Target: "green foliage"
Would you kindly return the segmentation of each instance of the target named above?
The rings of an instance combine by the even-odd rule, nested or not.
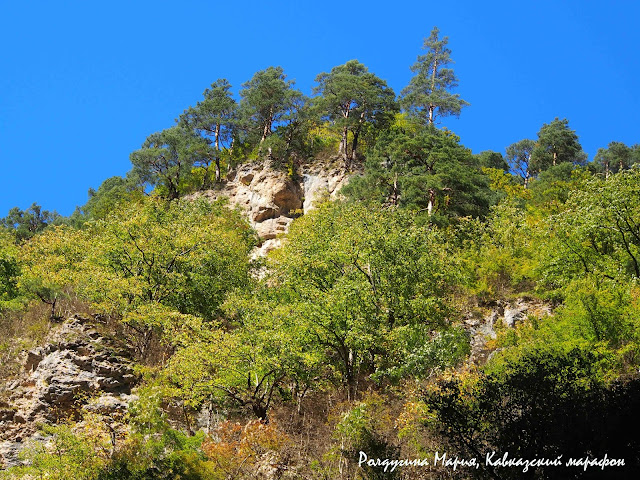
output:
[[[221,304],[227,291],[247,283],[249,268],[247,253],[253,242],[248,228],[238,215],[219,204],[212,205],[205,201],[178,201],[167,204],[159,200],[150,199],[140,204],[131,204],[119,210],[96,226],[99,233],[94,240],[93,253],[89,263],[97,271],[91,272],[85,291],[103,312],[130,316],[139,308],[146,305],[161,305],[185,314],[197,314],[206,319],[214,319],[219,313]]]
[[[515,293],[527,293],[533,291],[537,277],[535,270],[538,264],[538,247],[544,242],[542,229],[537,226],[534,220],[527,215],[525,210],[517,206],[518,197],[507,199],[493,208],[486,222],[472,221],[461,222],[456,226],[455,237],[458,244],[457,254],[462,260],[469,292],[484,302],[509,297]]]
[[[138,200],[142,198],[143,194],[140,187],[135,181],[131,175],[125,178],[116,176],[109,178],[102,183],[97,191],[93,189],[89,189],[89,198],[86,204],[71,216],[71,223],[79,226],[87,220],[99,220],[105,218],[121,204]]]
[[[391,422],[388,414],[385,410],[384,399],[374,394],[366,396],[361,402],[357,402],[353,407],[342,415],[334,430],[334,438],[340,442],[340,454],[347,462],[354,463],[359,459],[360,452],[365,452],[369,458],[390,459],[397,459],[400,449],[389,442],[385,434]],[[365,463],[356,470],[362,474],[362,478],[371,479],[389,479],[400,478],[400,469],[392,471],[390,469],[385,472],[382,467],[370,467]]]
[[[156,186],[159,194],[170,199],[176,199],[182,194],[186,193],[185,182],[192,168],[197,160],[212,155],[208,143],[201,137],[196,135],[191,131],[182,126],[178,125],[149,136],[143,144],[141,149],[133,152],[130,157],[133,167],[133,175],[144,183]]]
[[[606,181],[596,177],[587,180],[582,187],[571,192],[563,210],[551,218],[549,224],[554,242],[553,247],[546,250],[546,256],[544,272],[545,278],[551,285],[562,286],[573,279],[586,277],[616,279],[622,281],[640,278],[640,227],[638,223],[640,212],[640,185],[638,181],[640,173],[637,169],[613,175]]]
[[[487,150],[475,155],[478,165],[482,168],[491,168],[508,172],[509,170],[509,166],[504,158],[501,153],[490,150]]]
[[[242,85],[240,109],[241,123],[242,127],[247,133],[252,144],[261,143],[272,134],[274,127],[288,115],[296,109],[303,94],[293,88],[295,83],[291,80],[287,80],[282,67],[271,67],[255,73],[251,80]]]
[[[639,425],[635,413],[640,401],[640,389],[637,379],[608,386],[601,382],[594,367],[598,357],[587,348],[573,348],[565,351],[547,346],[523,351],[519,356],[512,356],[489,373],[476,377],[455,377],[443,380],[425,393],[425,403],[436,416],[434,427],[444,433],[459,454],[484,458],[486,453],[495,452],[494,460],[507,451],[510,458],[555,458],[561,455],[564,461],[569,458],[584,458],[587,454],[599,458],[616,451],[616,458],[625,458],[625,464],[633,467],[638,460],[638,444],[635,432]],[[516,468],[495,470],[481,462],[483,470],[474,472],[477,478],[523,478],[523,470]],[[528,475],[532,478],[557,478],[558,467],[530,467]],[[567,478],[582,475],[582,471],[565,471]]]
[[[469,216],[482,216],[486,214],[489,206],[494,200],[494,194],[489,188],[488,179],[480,170],[471,152],[459,143],[459,138],[450,132],[411,122],[404,122],[393,127],[382,135],[368,158],[363,176],[354,178],[343,191],[352,199],[400,206],[423,213],[432,221],[445,222],[451,218]]]
[[[255,298],[231,301],[228,308],[234,310],[241,324],[228,329],[205,325],[195,329],[179,340],[180,345],[165,372],[169,383],[176,388],[175,396],[195,407],[204,406],[222,408],[244,408],[257,418],[265,420],[275,396],[281,393],[285,382],[297,382],[299,391],[305,386],[304,381],[312,378],[317,369],[317,356],[304,341],[306,337],[295,321],[295,311],[287,304],[279,305],[269,301],[259,305]]]
[[[357,159],[358,142],[366,132],[369,126],[374,126],[378,130],[390,121],[393,114],[397,110],[394,91],[387,86],[386,82],[368,71],[367,67],[356,60],[351,60],[343,65],[334,67],[329,73],[324,72],[319,74],[316,78],[318,85],[313,92],[320,95],[314,99],[316,109],[320,117],[330,123],[333,129],[341,135],[340,152],[346,160],[353,161]],[[351,136],[351,151],[347,152],[349,136]]]
[[[402,379],[410,378],[419,380],[435,377],[445,369],[455,367],[462,363],[468,356],[470,352],[469,337],[462,327],[452,327],[442,329],[434,334],[429,328],[398,328],[390,334],[389,342],[397,345],[393,357],[385,362],[386,368],[380,368],[373,376],[374,380],[388,378],[396,382]]]
[[[60,221],[61,217],[55,211],[51,212],[44,210],[34,202],[29,209],[23,211],[17,207],[11,209],[6,217],[0,219],[0,226],[8,229],[14,233],[16,242],[20,242],[31,238],[38,233],[44,230],[47,226]]]
[[[209,170],[212,158],[215,166],[214,179],[218,183],[221,179],[221,161],[223,157],[222,150],[229,147],[233,138],[233,133],[237,123],[237,111],[238,107],[230,92],[231,86],[226,79],[219,79],[212,84],[210,89],[206,89],[203,94],[204,100],[186,110],[180,117],[180,122],[206,138],[208,143],[213,145],[212,155],[205,155],[198,159],[198,164],[204,171],[200,187],[205,188],[210,186],[211,176]]]
[[[152,135],[131,156],[133,168],[126,178],[108,178],[68,220],[34,205],[25,212],[14,207],[0,223],[0,311],[2,376],[16,374],[18,353],[42,339],[54,321],[84,308],[116,327],[137,355],[146,378],[129,410],[126,438],[114,438],[102,418],[87,417],[75,425],[45,426],[46,442],[30,445],[25,456],[32,464],[0,473],[0,478],[71,478],[107,480],[255,478],[261,465],[288,466],[313,451],[314,466],[290,470],[292,475],[332,478],[392,478],[408,474],[354,465],[360,451],[377,458],[406,458],[405,448],[426,457],[436,449],[482,459],[490,451],[509,452],[510,458],[601,457],[606,453],[637,463],[640,396],[640,168],[640,147],[614,142],[597,153],[595,165],[583,166],[586,157],[566,118],[541,126],[537,141],[524,139],[506,148],[506,157],[489,150],[473,155],[450,130],[434,128],[438,116],[457,115],[467,103],[451,91],[457,84],[445,38],[434,28],[412,70],[415,74],[400,100],[408,112],[400,114],[392,88],[355,59],[317,76],[314,102],[309,102],[277,66],[264,69],[243,85],[238,106],[225,79],[215,81],[196,105],[186,109],[176,126]],[[364,171],[343,190],[348,202],[322,204],[296,221],[266,263],[249,261],[256,234],[240,216],[223,204],[179,198],[222,181],[222,168],[260,159],[296,178],[304,160],[335,162],[337,149],[348,168],[366,152]],[[470,333],[462,318],[497,315],[498,307],[517,298],[547,303],[511,328],[496,326],[497,338],[485,343],[488,349],[498,347],[484,367],[463,365],[470,351]],[[484,468],[463,473],[476,478],[523,478],[520,469],[493,470]],[[194,414],[209,412],[209,422],[224,416],[253,421],[221,421],[204,433],[195,433]],[[526,476],[555,479],[558,471],[536,466]],[[562,470],[569,479],[584,473]],[[421,387],[423,402],[411,395]],[[288,419],[282,431],[275,422]]]
[[[4,472],[0,477],[7,480],[22,478],[44,478],[54,480],[66,480],[70,478],[82,480],[97,480],[101,471],[107,463],[110,448],[109,435],[105,426],[96,419],[86,419],[83,426],[74,428],[67,424],[55,425],[46,425],[42,427],[42,432],[46,439],[44,443],[33,442],[31,446],[25,450],[24,456],[29,466],[12,468]]]
[[[421,356],[423,343],[412,341],[447,325],[450,311],[447,301],[448,286],[453,278],[441,237],[434,230],[416,225],[410,216],[400,211],[367,208],[359,205],[326,205],[295,222],[284,247],[273,255],[273,267],[276,281],[292,301],[298,304],[298,317],[314,343],[325,352],[327,361],[335,367],[353,394],[359,374],[400,365],[408,354]],[[429,362],[429,357],[425,354],[420,361]]]
[[[429,37],[424,40],[423,49],[427,52],[423,55],[419,55],[416,62],[410,69],[415,73],[408,86],[402,92],[402,104],[412,114],[429,124],[433,124],[437,118],[451,115],[459,116],[461,108],[470,104],[461,99],[459,94],[453,94],[449,91],[456,87],[458,81],[452,69],[447,67],[453,62],[450,57],[452,51],[447,47],[448,37],[439,38],[439,29],[434,27]]]
[[[33,238],[19,250],[21,273],[18,284],[20,290],[25,296],[38,299],[51,307],[50,318],[59,318],[61,312],[56,309],[60,300],[67,298],[75,294],[73,289],[81,288],[83,279],[84,262],[90,250],[91,236],[89,232],[62,225],[48,229],[41,234]]]
[[[594,161],[597,167],[598,171],[604,173],[607,179],[610,174],[619,172],[629,168],[633,165],[640,162],[640,145],[628,146],[623,143],[614,141],[609,143],[606,149],[600,148],[597,152]]]
[[[321,144],[314,149],[310,132],[313,120],[312,113],[306,98],[302,96],[297,96],[292,101],[289,111],[280,118],[279,125],[275,128],[274,133],[265,139],[260,148],[262,152],[266,152],[266,156],[270,161],[271,167],[277,170],[286,170],[291,177],[297,175],[297,165],[315,152]]]
[[[215,478],[212,466],[207,460],[202,450],[204,436],[202,432],[191,436],[171,428],[162,409],[163,401],[167,394],[166,389],[155,386],[147,386],[138,390],[138,400],[132,404],[129,410],[129,424],[132,430],[124,444],[119,447],[99,474],[98,480],[152,480],[161,479],[207,480]]]
[[[547,170],[541,172],[530,184],[531,196],[531,206],[540,209],[544,215],[556,213],[561,210],[563,205],[566,201],[573,190],[580,189],[583,182],[587,180],[591,175],[587,169],[580,166],[576,166],[569,162],[565,162],[548,168]]]
[[[531,195],[524,186],[520,184],[519,179],[515,176],[500,169],[492,168],[482,167],[482,171],[489,179],[491,189],[501,195],[506,197],[508,202],[524,205],[524,200],[529,199]]]
[[[586,160],[586,155],[583,151],[575,131],[569,128],[567,119],[560,120],[557,118],[549,124],[544,124],[538,133],[538,139],[530,157],[537,171],[541,171],[553,166],[566,162],[578,165],[583,164]]]
[[[530,180],[536,173],[538,169],[536,164],[532,160],[532,154],[535,147],[535,143],[533,140],[523,139],[507,147],[506,152],[506,156],[512,171],[519,176],[520,176],[526,188]]]
[[[10,302],[19,296],[18,283],[20,272],[17,256],[18,254],[18,248],[15,246],[13,237],[8,231],[0,230],[0,312],[11,303]]]

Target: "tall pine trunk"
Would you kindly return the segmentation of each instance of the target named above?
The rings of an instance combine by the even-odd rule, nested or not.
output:
[[[339,153],[342,157],[345,163],[345,167],[348,169],[350,168],[349,161],[348,152],[347,154],[348,146],[348,128],[346,125],[343,129],[341,142],[339,148]]]
[[[220,146],[219,142],[220,130],[221,126],[217,123],[215,131],[215,140],[214,144],[215,148],[215,183],[219,183],[221,179],[220,158]]]

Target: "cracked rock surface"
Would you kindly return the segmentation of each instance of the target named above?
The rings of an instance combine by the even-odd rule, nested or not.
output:
[[[228,180],[220,189],[201,192],[190,197],[202,196],[214,200],[223,197],[228,198],[230,206],[239,208],[246,216],[260,238],[262,244],[254,251],[254,256],[263,256],[280,245],[279,235],[287,233],[294,218],[313,209],[322,199],[334,199],[339,196],[340,189],[349,182],[350,174],[340,167],[327,168],[326,166],[310,165],[302,168],[299,175],[292,177],[283,172],[270,167],[268,162],[244,164],[228,175]]]
[[[132,399],[131,390],[136,381],[131,362],[124,348],[116,346],[115,342],[104,337],[84,319],[75,317],[64,322],[59,329],[50,334],[47,344],[27,352],[20,376],[5,386],[5,400],[0,402],[0,462],[5,467],[19,464],[18,455],[25,440],[38,435],[38,425],[76,417],[83,410],[98,413],[115,422],[120,420]]]

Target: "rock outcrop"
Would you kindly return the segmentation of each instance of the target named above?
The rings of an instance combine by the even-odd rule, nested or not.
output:
[[[62,324],[49,338],[47,344],[26,353],[22,374],[18,379],[5,386],[5,400],[0,403],[0,461],[5,467],[18,464],[18,455],[25,440],[37,434],[39,424],[56,422],[77,417],[84,411],[91,411],[103,415],[112,423],[111,428],[117,428],[132,398],[131,389],[135,382],[135,376],[126,351],[104,337],[84,319],[75,316]]]
[[[482,365],[488,361],[495,350],[491,346],[490,341],[497,338],[496,328],[514,328],[530,316],[542,318],[553,314],[552,308],[547,304],[524,298],[520,298],[510,302],[498,301],[491,309],[489,313],[479,318],[470,315],[465,323],[471,337],[471,354],[469,358],[469,364]]]
[[[227,182],[220,190],[212,190],[197,194],[214,200],[223,197],[228,198],[231,206],[240,208],[246,215],[261,240],[261,244],[253,255],[260,256],[279,246],[279,235],[288,232],[289,227],[294,218],[313,209],[315,205],[324,199],[334,199],[339,195],[339,191],[349,180],[348,174],[343,168],[312,165],[302,167],[300,173],[293,178],[284,172],[272,169],[267,162],[241,165],[237,171],[229,173]]]

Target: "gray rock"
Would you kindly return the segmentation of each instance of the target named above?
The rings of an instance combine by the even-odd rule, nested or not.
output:
[[[51,334],[46,345],[27,352],[21,377],[5,386],[5,391],[10,391],[9,400],[0,406],[0,462],[4,467],[19,464],[17,456],[25,441],[37,434],[38,424],[56,422],[73,416],[87,405],[93,405],[93,411],[105,415],[120,417],[127,407],[132,387],[136,381],[131,362],[122,346],[111,345],[86,320],[75,317],[62,324],[59,329]],[[111,349],[112,354],[105,353],[105,349]]]
[[[530,307],[529,303],[519,302],[519,303],[505,307],[504,312],[504,321],[505,325],[511,328],[515,327],[518,322],[521,322],[527,318],[527,313]]]

